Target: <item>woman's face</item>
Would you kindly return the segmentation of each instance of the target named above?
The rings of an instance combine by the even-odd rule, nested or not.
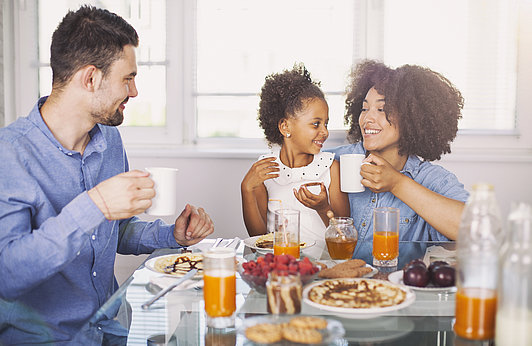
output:
[[[384,111],[385,97],[377,92],[375,88],[371,88],[366,95],[359,118],[359,123],[363,139],[363,145],[367,151],[374,152],[381,156],[386,153],[393,152],[398,153],[399,147],[399,128],[394,124],[390,124],[387,119]]]

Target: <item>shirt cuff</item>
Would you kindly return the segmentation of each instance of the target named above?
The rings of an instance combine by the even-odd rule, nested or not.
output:
[[[165,247],[170,248],[179,248],[183,247],[183,246],[177,243],[174,236],[173,232],[175,227],[175,225],[167,225],[169,226],[164,226],[164,231],[168,232],[167,236],[166,237],[162,237],[162,239],[166,239],[166,244],[162,245]]]
[[[62,213],[64,212],[68,214],[73,221],[77,224],[82,231],[87,232],[91,231],[100,225],[105,219],[103,214],[89,196],[86,190],[75,198],[63,208]]]

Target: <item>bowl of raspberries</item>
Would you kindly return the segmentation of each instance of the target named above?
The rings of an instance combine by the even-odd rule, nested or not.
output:
[[[304,285],[314,280],[320,268],[311,262],[308,257],[298,260],[294,257],[290,255],[274,255],[270,252],[265,255],[259,257],[255,260],[251,260],[243,263],[238,266],[239,272],[242,278],[250,287],[263,294],[266,292],[266,283],[269,273],[274,270],[291,275],[299,273],[302,284]]]

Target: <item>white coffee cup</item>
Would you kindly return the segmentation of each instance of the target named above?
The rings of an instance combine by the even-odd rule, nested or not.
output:
[[[341,190],[342,192],[351,193],[361,192],[365,190],[365,187],[361,183],[362,178],[360,174],[360,169],[362,162],[365,158],[365,154],[344,154],[340,156],[340,176]]]
[[[155,182],[154,187],[156,194],[152,201],[152,206],[146,210],[147,214],[156,216],[173,215],[176,213],[177,207],[177,175],[178,169],[174,168],[158,167],[150,167],[145,169],[146,171],[150,173],[150,178]]]

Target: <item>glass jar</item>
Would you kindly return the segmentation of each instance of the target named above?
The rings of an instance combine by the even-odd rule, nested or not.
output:
[[[325,233],[325,239],[330,257],[334,260],[346,260],[351,259],[357,243],[358,237],[358,233],[355,228],[353,223],[353,219],[349,217],[332,217],[330,221]]]
[[[302,285],[299,273],[291,274],[281,271],[274,270],[269,273],[267,283],[266,281],[267,304],[267,311],[271,314],[298,314],[301,312],[302,290]]]
[[[475,184],[464,209],[458,234],[456,255],[457,259],[457,269],[456,318],[454,326],[454,330],[457,335],[464,338],[477,340],[492,339],[495,333],[495,317],[497,301],[498,263],[502,237],[502,227],[499,209],[495,197],[493,186],[488,184]]]
[[[498,300],[495,339],[497,346],[514,345],[532,345],[532,308],[532,209],[529,204],[521,203],[513,206],[508,219],[508,236],[501,252],[499,275]]]

